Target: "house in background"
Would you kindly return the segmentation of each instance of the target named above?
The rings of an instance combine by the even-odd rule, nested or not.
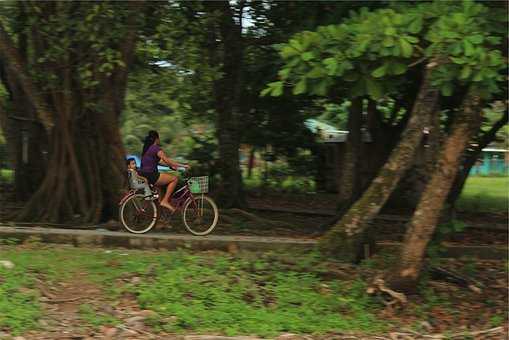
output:
[[[508,175],[509,165],[509,150],[500,148],[484,148],[478,161],[472,168],[470,171],[470,176],[481,175]]]

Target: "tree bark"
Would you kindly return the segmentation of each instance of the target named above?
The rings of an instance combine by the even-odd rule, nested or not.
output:
[[[431,86],[430,74],[433,68],[438,65],[438,61],[432,61],[427,65],[417,99],[412,110],[409,120],[399,143],[392,152],[387,161],[369,187],[362,196],[320,241],[320,246],[323,251],[341,259],[354,262],[358,261],[362,256],[362,247],[365,242],[367,227],[382,208],[404,173],[410,166],[416,150],[420,144],[423,135],[422,131],[423,127],[428,125],[432,116],[436,113],[439,96],[438,90]]]
[[[53,125],[54,125],[51,112],[43,97],[40,95],[28,74],[26,66],[19,52],[16,48],[12,40],[4,29],[2,24],[0,24],[0,55],[6,62],[7,67],[12,70],[12,74],[16,77],[26,96],[28,101],[34,106],[37,116],[49,134]]]
[[[458,114],[442,149],[431,179],[425,189],[415,212],[408,226],[400,256],[396,270],[391,271],[391,275],[388,281],[391,288],[400,291],[409,292],[415,290],[421,269],[426,248],[434,232],[444,204],[455,177],[462,155],[470,140],[474,135],[480,125],[481,111],[479,107],[480,98],[472,89],[464,101],[461,110]]]
[[[255,146],[251,146],[250,153],[249,151],[248,168],[247,177],[250,178],[252,177],[252,171],[254,167],[255,159],[255,153],[256,149]]]
[[[426,128],[428,132],[424,136],[421,146],[416,153],[411,167],[405,173],[387,203],[386,208],[390,210],[395,210],[399,213],[410,214],[415,210],[424,189],[429,180],[437,160],[442,138],[442,130],[440,124],[440,115],[435,115]]]
[[[23,63],[22,53],[13,45],[9,45],[9,51],[0,54],[0,59],[8,62],[12,73],[19,71],[22,76],[11,77],[9,87],[18,86],[28,98],[31,105],[36,109],[37,117],[50,131],[47,167],[42,182],[16,218],[20,220],[29,221],[73,222],[92,223],[109,219],[118,213],[116,207],[124,179],[125,155],[119,131],[118,120],[123,104],[129,67],[132,62],[138,28],[133,22],[139,18],[140,1],[128,5],[128,21],[125,39],[115,47],[119,52],[124,65],[116,65],[109,75],[98,70],[102,62],[99,56],[89,55],[83,51],[91,51],[88,43],[75,40],[68,53],[59,57],[58,63],[54,61],[39,65],[46,72],[58,77],[59,83],[44,91],[47,95],[41,96],[42,91],[39,83],[34,79],[29,78],[28,63]],[[99,82],[95,87],[85,87],[81,82],[80,67],[84,62],[92,65],[92,77]],[[43,48],[47,42],[44,36],[40,36],[34,26],[32,41],[34,45],[34,57],[38,57],[38,48]],[[49,6],[43,7],[52,14],[65,16],[69,8],[63,3],[63,8]],[[88,11],[90,5],[74,3],[70,5]],[[5,35],[0,43],[7,44],[13,41]],[[59,32],[53,34],[74,34],[67,31]],[[40,114],[51,111],[51,116]],[[46,121],[51,118],[51,125]]]
[[[247,206],[244,193],[239,158],[240,138],[238,110],[239,93],[243,52],[241,25],[235,23],[233,11],[228,1],[215,1],[207,4],[220,15],[219,20],[219,31],[222,43],[222,48],[220,52],[222,65],[221,70],[222,76],[214,83],[216,120],[216,128],[219,147],[219,171],[221,178],[221,184],[216,197],[222,208],[243,207]]]
[[[348,129],[348,135],[346,145],[345,152],[342,158],[342,169],[340,177],[338,181],[338,196],[337,205],[340,217],[345,211],[346,212],[353,202],[359,198],[360,192],[360,187],[359,160],[361,152],[361,130],[363,103],[363,98],[354,98],[352,102],[349,112],[347,125]]]
[[[490,130],[481,135],[479,139],[476,147],[471,150],[466,150],[463,162],[459,169],[447,198],[447,205],[452,209],[453,209],[462,191],[471,169],[475,164],[483,149],[496,139],[496,134],[501,128],[507,124],[508,120],[508,112],[506,108],[502,117],[492,126]]]

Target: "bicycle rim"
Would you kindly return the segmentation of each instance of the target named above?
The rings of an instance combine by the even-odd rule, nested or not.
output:
[[[216,226],[218,219],[218,210],[214,201],[211,198],[201,195],[190,199],[186,203],[183,212],[183,222],[188,231],[195,235],[202,236],[209,234]]]
[[[150,200],[145,200],[143,195],[137,194],[131,197],[122,204],[120,211],[120,219],[122,224],[129,232],[137,234],[146,233],[154,227],[157,221],[157,208],[154,202]]]

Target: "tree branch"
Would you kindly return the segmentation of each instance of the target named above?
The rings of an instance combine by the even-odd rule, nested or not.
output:
[[[48,133],[49,133],[54,125],[51,112],[43,98],[41,97],[32,81],[28,75],[26,66],[19,52],[14,45],[14,44],[2,25],[0,23],[0,55],[4,60],[7,67],[11,69],[13,75],[19,83],[27,97],[34,107],[38,118],[45,128]]]
[[[486,132],[481,136],[478,145],[479,143],[479,150],[482,150],[484,148],[494,140],[498,131],[505,125],[508,123],[508,111],[507,107],[501,118],[492,126],[490,130]]]

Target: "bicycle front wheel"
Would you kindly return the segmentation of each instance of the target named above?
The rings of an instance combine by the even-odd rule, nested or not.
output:
[[[156,204],[151,200],[145,200],[143,195],[139,194],[136,194],[127,199],[121,206],[119,213],[120,220],[125,229],[132,233],[139,234],[145,233],[151,230],[155,225],[157,221],[158,213]]]
[[[204,195],[200,195],[193,198],[188,199],[184,206],[183,213],[182,215],[184,224],[188,231],[197,236],[203,236],[209,234],[215,227],[218,221],[219,214],[217,206],[212,199]]]

